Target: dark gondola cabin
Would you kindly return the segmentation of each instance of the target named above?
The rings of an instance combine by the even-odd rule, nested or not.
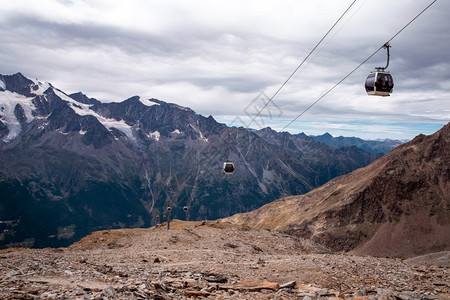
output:
[[[228,161],[224,162],[223,167],[223,174],[233,174],[234,170],[235,170],[234,165],[232,162],[227,160]]]
[[[370,73],[367,78],[365,84],[365,88],[368,95],[385,96],[390,96],[390,93],[392,93],[394,85],[393,79],[390,73],[386,71],[376,71]]]

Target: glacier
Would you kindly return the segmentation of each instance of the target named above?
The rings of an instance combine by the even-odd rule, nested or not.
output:
[[[9,131],[8,135],[2,140],[5,142],[10,142],[20,134],[22,127],[19,121],[16,117],[14,112],[17,105],[19,105],[23,108],[25,115],[27,119],[26,122],[29,123],[34,119],[32,112],[35,108],[34,104],[32,102],[32,98],[23,96],[13,92],[7,91],[2,91],[0,94],[0,105],[1,109],[0,114],[0,119],[4,120]]]

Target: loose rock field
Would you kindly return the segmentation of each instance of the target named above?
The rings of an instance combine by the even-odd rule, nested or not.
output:
[[[8,249],[0,251],[0,299],[187,299],[191,298],[206,299],[450,299],[450,287],[449,252],[442,252],[428,257],[409,259],[364,257],[333,253],[307,240],[298,239],[281,233],[240,228],[214,222],[173,222],[170,231],[164,225],[146,229],[132,229],[95,232],[68,248],[48,249]]]

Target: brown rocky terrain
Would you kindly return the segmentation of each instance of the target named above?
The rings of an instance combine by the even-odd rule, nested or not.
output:
[[[364,168],[360,168],[349,174],[334,179],[320,187],[304,195],[286,197],[268,204],[257,210],[244,214],[237,214],[222,221],[255,228],[281,231],[301,237],[308,238],[334,251],[343,251],[359,255],[365,255],[397,257],[410,257],[439,251],[450,250],[450,123],[431,136],[420,135],[410,142],[400,146]]]
[[[126,229],[94,232],[68,248],[47,249],[8,249],[0,251],[0,299],[231,299],[450,299],[450,252],[442,252],[407,260],[334,253],[310,240],[278,232],[241,227],[225,222],[187,222],[174,221],[169,231],[165,224],[147,229]]]

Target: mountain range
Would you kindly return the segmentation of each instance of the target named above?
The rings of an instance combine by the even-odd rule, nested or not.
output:
[[[24,245],[33,247],[62,246],[68,245],[94,230],[155,225],[167,219],[167,207],[171,207],[171,218],[196,220],[216,219],[256,209],[280,197],[305,193],[337,177],[366,165],[383,155],[368,152],[355,146],[331,147],[310,137],[275,132],[269,128],[253,131],[242,128],[232,128],[215,121],[212,116],[205,117],[188,108],[155,99],[143,99],[136,95],[121,102],[103,103],[82,93],[68,94],[50,84],[27,78],[18,72],[13,75],[0,75],[0,246]],[[233,175],[222,175],[221,168],[225,159],[233,160],[236,169]]]
[[[359,148],[371,153],[386,153],[406,142],[408,140],[393,140],[389,139],[377,140],[365,140],[355,137],[344,137],[342,136],[334,137],[327,132],[325,134],[316,136],[310,136],[315,140],[336,148],[348,146],[356,146]]]

